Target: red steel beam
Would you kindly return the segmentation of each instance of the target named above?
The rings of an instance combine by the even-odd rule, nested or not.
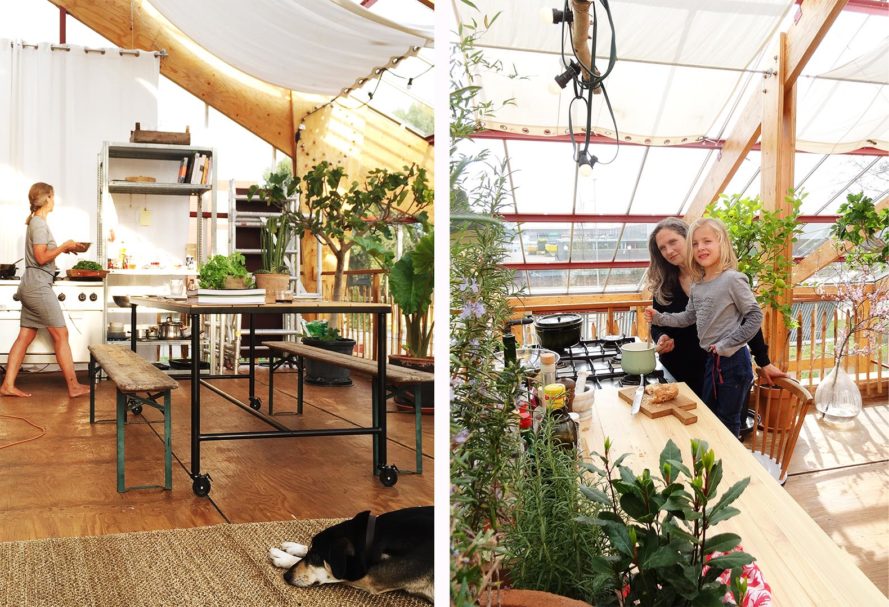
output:
[[[522,213],[505,213],[500,216],[505,221],[519,223],[614,223],[641,224],[653,224],[669,217],[682,217],[679,215],[636,215],[616,214],[612,215],[600,214],[544,214]],[[800,215],[797,219],[797,223],[808,224],[834,224],[839,216],[836,215]]]
[[[571,136],[567,134],[549,136],[508,132],[492,130],[483,130],[471,136],[475,139],[491,139],[513,141],[560,142],[571,142]],[[721,150],[724,144],[724,140],[701,140],[675,144],[663,147],[713,150]],[[889,151],[867,146],[836,155],[854,155],[889,156]],[[594,144],[611,145],[617,143],[614,139],[599,135],[592,135],[589,141]],[[644,143],[622,141],[620,145],[641,146],[645,147]],[[583,133],[577,133],[573,136],[578,143],[583,143]],[[756,151],[760,151],[760,144],[756,143],[751,149]]]
[[[646,268],[650,265],[649,261],[641,260],[639,261],[581,261],[559,262],[536,262],[524,263],[518,262],[500,264],[505,268],[520,271],[524,270],[529,271],[541,270],[546,271],[571,270],[600,269],[623,269]],[[798,263],[804,258],[802,257],[794,257],[793,262]],[[841,256],[838,260],[845,259]]]

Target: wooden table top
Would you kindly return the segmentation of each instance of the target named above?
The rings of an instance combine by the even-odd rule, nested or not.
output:
[[[135,296],[130,298],[130,303],[148,306],[181,313],[220,314],[255,313],[335,313],[339,312],[350,313],[386,313],[391,312],[391,305],[383,303],[342,302],[315,300],[296,300],[292,302],[253,304],[198,304],[196,298],[192,297],[187,299],[174,299],[156,296]]]
[[[724,478],[720,485],[720,496],[730,486],[747,476],[751,479],[747,488],[734,504],[741,514],[716,526],[716,533],[733,532],[741,536],[744,550],[754,556],[772,590],[775,605],[888,605],[887,598],[779,484],[765,470],[686,385],[680,384],[680,390],[697,400],[697,422],[686,426],[673,416],[651,419],[641,414],[630,416],[630,404],[620,399],[616,389],[597,390],[591,416],[581,420],[581,435],[584,452],[603,451],[605,436],[612,438],[614,458],[627,451],[633,455],[623,462],[638,474],[646,467],[658,475],[658,457],[669,438],[681,449],[684,464],[691,466],[690,439],[695,438],[706,440],[718,458],[723,460]]]

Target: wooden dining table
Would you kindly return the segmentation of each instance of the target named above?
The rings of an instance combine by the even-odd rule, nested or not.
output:
[[[849,555],[836,545],[806,512],[757,461],[743,444],[739,442],[685,384],[679,384],[681,392],[697,401],[697,422],[685,426],[673,416],[652,419],[641,413],[631,416],[629,403],[620,398],[616,389],[597,390],[591,415],[580,420],[580,445],[586,459],[592,451],[603,453],[606,436],[613,442],[611,452],[615,458],[624,453],[632,454],[622,463],[639,475],[645,467],[658,477],[659,456],[668,439],[672,439],[682,452],[684,464],[691,466],[691,438],[704,439],[723,462],[724,477],[720,486],[720,495],[737,481],[750,476],[750,484],[734,504],[742,513],[716,526],[716,533],[733,532],[739,535],[744,551],[754,556],[766,582],[771,586],[774,606],[837,605],[876,606],[889,604],[889,600],[860,570]]]

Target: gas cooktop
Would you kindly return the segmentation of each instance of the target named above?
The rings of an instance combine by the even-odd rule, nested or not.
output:
[[[620,346],[635,342],[636,338],[619,336],[602,339],[584,340],[562,351],[556,370],[556,379],[570,378],[576,381],[579,373],[583,371],[590,372],[586,384],[596,387],[613,387],[638,386],[640,382],[640,375],[627,375],[622,368]],[[658,361],[655,371],[644,376],[645,384],[662,383],[666,382],[663,368]]]

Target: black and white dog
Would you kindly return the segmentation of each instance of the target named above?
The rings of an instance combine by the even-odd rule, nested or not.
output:
[[[294,586],[306,587],[311,585],[342,582],[375,594],[401,589],[433,602],[434,526],[434,507],[428,506],[402,509],[376,516],[367,511],[357,514],[353,519],[337,524],[322,531],[313,538],[310,546],[285,541],[280,548],[270,548],[269,558],[276,567],[288,569],[284,574],[285,581]]]

